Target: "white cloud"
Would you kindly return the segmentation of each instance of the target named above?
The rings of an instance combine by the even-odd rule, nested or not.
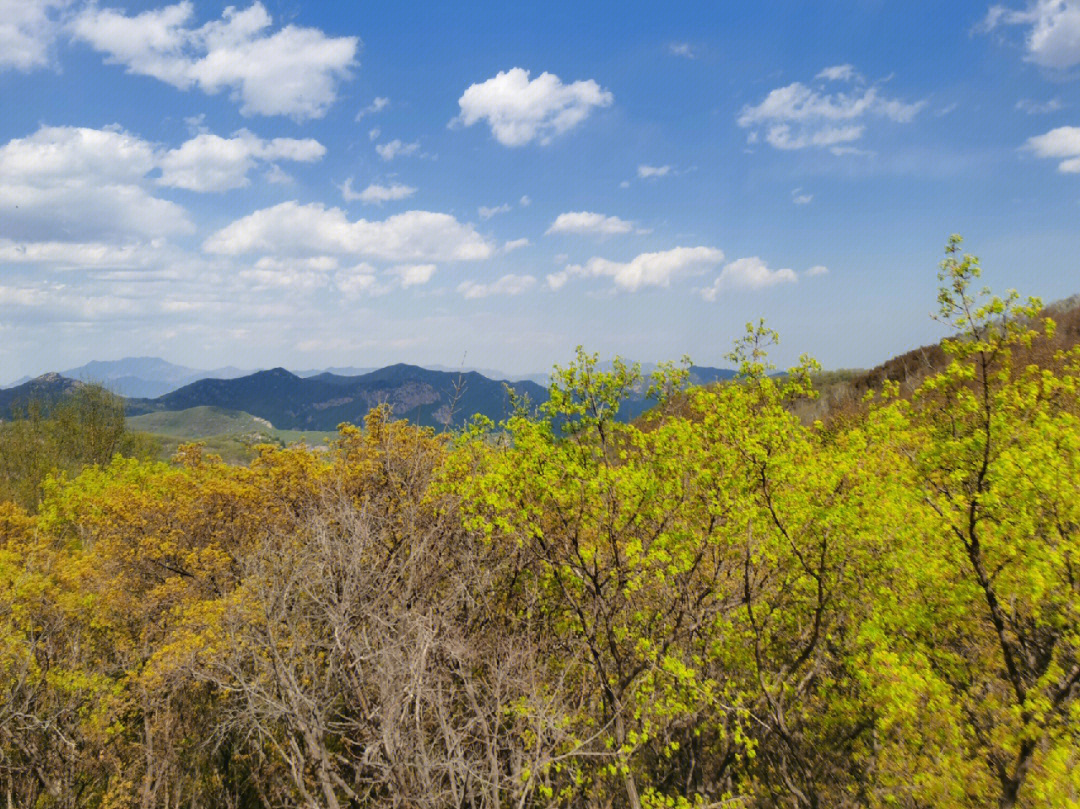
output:
[[[814,89],[798,82],[772,90],[759,104],[744,106],[737,119],[738,126],[749,129],[748,143],[756,143],[764,130],[764,139],[775,148],[785,150],[803,149],[808,147],[831,148],[834,154],[855,153],[844,145],[859,140],[865,133],[867,119],[878,118],[900,123],[909,123],[925,105],[924,101],[909,103],[885,97],[877,85],[866,86],[850,64],[826,68],[815,78],[852,84],[850,91],[829,92]]]
[[[260,258],[251,269],[241,270],[238,274],[239,278],[255,287],[265,289],[284,289],[296,291],[308,291],[326,287],[329,282],[329,274],[338,269],[338,262],[336,258],[328,256],[317,256],[308,258],[289,258],[267,257]]]
[[[243,129],[229,139],[203,132],[169,151],[114,126],[102,129],[43,126],[30,136],[11,140],[0,147],[0,228],[11,238],[37,242],[60,240],[75,243],[129,241],[194,231],[184,207],[153,195],[154,185],[201,191],[222,191],[247,185],[249,172],[261,164],[268,167],[268,180],[289,179],[272,161],[286,160],[310,162],[321,158],[326,149],[315,140],[283,138],[264,140]],[[162,174],[155,179],[150,175],[159,168]]]
[[[638,166],[637,173],[638,177],[644,179],[663,177],[668,175],[672,169],[671,165],[655,166],[642,164]]]
[[[257,211],[234,222],[211,235],[203,244],[208,253],[231,255],[259,252],[294,254],[322,254],[327,252],[400,262],[426,262],[479,260],[489,258],[494,252],[493,245],[477,233],[471,225],[461,223],[448,214],[425,211],[408,211],[380,221],[350,220],[340,208],[327,208],[321,203],[301,204],[291,201]]]
[[[69,4],[69,0],[0,0],[0,70],[10,68],[25,71],[46,66],[50,63],[50,50],[58,32],[57,12]]]
[[[387,143],[376,145],[375,149],[383,160],[389,161],[398,156],[407,156],[416,153],[419,149],[419,142],[404,143],[398,138]]]
[[[674,42],[669,44],[669,51],[671,54],[689,59],[694,59],[696,56],[691,45],[685,42]]]
[[[373,296],[383,294],[389,291],[389,287],[379,283],[375,273],[375,268],[369,264],[362,263],[336,273],[334,281],[336,287],[345,297],[353,299],[365,296]]]
[[[632,223],[615,216],[606,216],[599,213],[582,211],[559,214],[545,233],[550,234],[586,234],[606,236],[629,233],[635,228]]]
[[[412,286],[426,284],[433,276],[437,268],[435,264],[414,264],[410,265],[402,265],[391,268],[390,273],[398,278],[400,283],[403,288],[407,288]]]
[[[545,279],[548,286],[552,291],[557,291],[563,287],[569,279],[570,273],[565,270],[547,274]]]
[[[358,112],[355,119],[358,123],[364,117],[369,114],[374,114],[379,112],[386,108],[389,104],[389,99],[386,97],[375,97],[369,105]]]
[[[527,195],[523,195],[518,202],[521,207],[528,207],[531,203],[531,198]]]
[[[759,290],[780,284],[797,282],[797,274],[791,269],[771,270],[758,256],[737,259],[726,265],[711,285],[700,292],[706,301],[715,301],[724,290]]]
[[[806,270],[804,274],[809,277],[814,277],[828,274],[829,271],[827,267],[823,265],[814,265]]]
[[[521,275],[507,274],[493,282],[486,284],[473,281],[463,281],[456,289],[465,299],[474,299],[488,297],[494,295],[518,295],[531,289],[536,283],[535,277],[528,275]]]
[[[249,185],[248,174],[259,161],[270,162],[277,160],[312,162],[321,159],[326,153],[325,146],[312,139],[277,138],[264,141],[244,129],[229,138],[223,138],[214,134],[202,133],[187,141],[177,148],[166,152],[160,159],[162,174],[157,183],[161,185],[203,192],[220,192]]]
[[[816,75],[815,79],[831,81],[850,81],[859,77],[859,75],[851,64],[843,64],[825,68]]]
[[[1037,102],[1030,99],[1022,99],[1017,102],[1016,109],[1031,115],[1052,113],[1061,110],[1064,106],[1060,99],[1056,97],[1044,102]]]
[[[1062,159],[1058,167],[1059,171],[1066,173],[1080,173],[1080,127],[1064,126],[1052,130],[1042,135],[1030,137],[1026,144],[1026,148],[1034,152],[1038,157],[1047,158]]]
[[[317,29],[289,25],[271,33],[272,19],[260,1],[243,10],[228,6],[221,19],[193,28],[194,4],[188,1],[130,16],[117,10],[88,5],[69,24],[73,37],[108,55],[106,61],[124,65],[130,73],[151,76],[184,91],[196,87],[211,95],[227,89],[243,115],[288,115],[299,120],[321,117],[336,100],[338,83],[350,77],[359,41],[357,37],[329,37]]]
[[[1024,10],[1017,10],[1001,5],[991,7],[981,27],[984,31],[990,31],[1001,25],[1019,25],[1028,27],[1025,43],[1027,52],[1025,60],[1046,68],[1063,70],[1080,64],[1080,2],[1076,0],[1030,0]]]
[[[0,229],[10,238],[35,241],[55,239],[58,232],[71,241],[95,241],[112,238],[148,238],[194,230],[184,209],[173,202],[156,198],[149,192],[146,176],[158,165],[158,154],[151,144],[116,127],[101,129],[43,126],[30,136],[14,139],[0,147]]]
[[[415,194],[416,188],[395,182],[388,186],[372,183],[361,191],[357,192],[352,189],[352,179],[348,178],[340,188],[343,198],[347,201],[354,201],[358,200],[366,204],[374,204],[378,205],[386,202],[403,200]]]
[[[506,254],[515,250],[529,246],[531,245],[529,238],[518,238],[520,239],[509,240],[505,242],[502,248],[502,253]]]
[[[503,204],[496,206],[480,206],[478,209],[478,215],[483,219],[490,219],[496,215],[510,211],[512,207],[508,204]]]
[[[380,137],[381,133],[381,128],[375,127],[369,130],[368,135],[370,141],[375,141]]]
[[[831,147],[857,140],[861,138],[865,130],[865,126],[824,127],[818,130],[808,132],[804,130],[794,134],[790,125],[786,124],[779,124],[769,128],[766,134],[766,141],[775,148],[783,150],[795,150],[805,148],[809,146]]]
[[[156,240],[150,243],[134,243],[119,245],[100,242],[66,242],[60,241],[18,242],[8,239],[0,239],[0,262],[12,264],[33,264],[48,265],[55,270],[117,269],[134,269],[147,267],[154,263],[164,245]]]
[[[0,307],[19,307],[42,306],[48,303],[48,292],[39,286],[33,287],[16,287],[5,285],[0,285]]]
[[[286,172],[279,166],[275,163],[269,165],[263,175],[266,182],[273,184],[287,184],[293,182],[293,177]]]
[[[322,255],[299,258],[282,258],[269,256],[261,258],[254,265],[256,269],[277,271],[284,270],[300,270],[310,272],[330,272],[339,269],[339,259],[333,256]]]
[[[567,274],[591,277],[611,277],[618,289],[631,292],[647,286],[668,287],[674,279],[685,276],[699,274],[723,261],[723,251],[708,247],[678,247],[666,251],[640,254],[628,262],[617,262],[597,257],[592,258],[583,265],[571,265],[566,268]],[[548,283],[554,290],[563,285],[566,279],[557,273],[547,277]]]
[[[813,194],[803,192],[802,188],[796,188],[791,193],[793,205],[806,205],[813,201]]]
[[[830,153],[836,156],[853,155],[874,155],[875,151],[858,148],[853,146],[844,146],[836,145],[829,148]]]
[[[461,114],[455,121],[467,127],[486,119],[496,140],[504,146],[515,147],[525,145],[535,140],[542,144],[550,143],[553,138],[566,132],[583,122],[594,109],[611,106],[614,96],[592,79],[563,84],[557,76],[546,72],[530,81],[530,71],[515,67],[481,83],[474,84],[467,88],[459,100]]]

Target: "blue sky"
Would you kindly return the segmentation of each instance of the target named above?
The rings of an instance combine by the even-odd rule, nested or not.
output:
[[[936,266],[949,233],[960,232],[983,261],[988,285],[1054,299],[1080,291],[1080,1],[748,3],[309,3],[271,0],[250,4],[0,0],[0,381],[97,360],[149,354],[197,367],[380,365],[398,361],[536,372],[569,359],[575,345],[650,362],[689,355],[699,364],[719,365],[746,321],[762,316],[781,333],[780,365],[808,351],[829,367],[869,366],[941,335],[932,320]]]

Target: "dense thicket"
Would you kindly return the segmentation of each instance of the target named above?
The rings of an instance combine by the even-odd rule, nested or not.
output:
[[[782,379],[768,376],[765,351],[773,333],[754,326],[735,349],[742,380],[713,388],[685,388],[679,368],[666,368],[653,379],[659,407],[648,420],[626,425],[614,417],[638,375],[623,364],[606,373],[585,353],[559,374],[539,415],[522,410],[499,429],[481,424],[458,436],[437,435],[372,412],[363,428],[343,427],[333,453],[265,447],[248,467],[228,466],[189,445],[172,464],[120,458],[44,481],[37,509],[0,504],[0,798],[12,807],[308,808],[407,807],[1080,807],[1080,348],[1020,368],[1013,357],[1052,335],[1053,322],[1035,320],[1039,305],[974,295],[978,266],[953,244],[942,271],[941,317],[959,331],[944,347],[953,361],[906,399],[888,384],[858,413],[826,425],[801,423],[792,406],[813,394],[809,359]]]
[[[25,402],[16,402],[9,413],[0,414],[0,501],[13,501],[30,510],[35,509],[41,497],[41,484],[49,474],[60,472],[74,474],[87,465],[108,463],[117,453],[137,457],[148,457],[157,449],[152,437],[129,432],[125,427],[125,410],[123,400],[101,386],[79,383],[73,392],[54,400],[34,398]]]

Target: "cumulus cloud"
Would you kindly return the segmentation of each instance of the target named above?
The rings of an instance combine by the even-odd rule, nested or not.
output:
[[[129,73],[151,76],[184,91],[195,87],[211,95],[227,90],[244,115],[287,115],[299,120],[322,117],[336,99],[338,82],[350,77],[359,42],[357,37],[329,37],[318,29],[289,25],[271,33],[273,20],[260,1],[243,10],[228,6],[220,19],[193,27],[194,8],[190,0],[179,3],[129,16],[122,11],[88,4],[70,23],[71,35],[107,55],[107,62],[125,65]]]
[[[418,151],[420,146],[419,142],[406,143],[398,139],[396,139],[384,144],[379,144],[375,146],[376,151],[383,160],[388,161],[392,160],[398,156],[406,156],[414,154]]]
[[[689,59],[695,59],[696,55],[691,45],[685,42],[674,42],[669,44],[669,52],[673,55]]]
[[[568,282],[570,275],[569,271],[563,270],[547,274],[545,279],[548,287],[553,291],[557,291],[563,287]]]
[[[297,291],[307,291],[324,288],[329,282],[329,274],[338,269],[338,262],[336,258],[328,256],[316,256],[305,258],[292,258],[264,257],[255,262],[254,266],[240,271],[237,276],[251,286],[262,289],[283,289]]]
[[[814,265],[806,270],[804,274],[809,277],[814,277],[828,274],[829,271],[827,267],[823,265]]]
[[[399,183],[393,183],[387,186],[374,183],[370,184],[360,192],[352,190],[352,179],[348,178],[340,188],[343,198],[347,201],[354,201],[358,200],[366,204],[374,204],[378,205],[386,202],[403,200],[413,195],[417,191],[415,187]]]
[[[1070,68],[1080,63],[1080,0],[1030,0],[1022,10],[1002,5],[991,6],[981,28],[985,31],[990,31],[1000,26],[1022,26],[1027,28],[1025,40],[1026,51],[1025,60],[1043,67],[1059,70]]]
[[[757,290],[787,283],[797,283],[797,274],[792,269],[769,269],[765,262],[758,256],[737,259],[726,265],[711,285],[700,292],[706,301],[716,301],[725,290]]]
[[[507,274],[490,283],[482,283],[474,281],[465,281],[458,285],[457,290],[465,299],[474,299],[487,297],[495,295],[517,295],[527,291],[535,286],[536,278],[530,275],[523,275]]]
[[[46,66],[50,63],[50,50],[59,30],[57,13],[69,4],[69,0],[0,0],[0,71],[7,68],[25,71]]]
[[[618,262],[598,257],[592,258],[583,265],[571,265],[566,267],[565,274],[557,273],[547,276],[548,285],[553,289],[561,287],[570,276],[601,277],[610,277],[618,289],[632,293],[644,287],[667,287],[677,278],[698,274],[722,262],[724,255],[719,249],[703,247],[678,247],[665,251],[640,254],[628,262]]]
[[[1029,138],[1026,144],[1026,148],[1033,152],[1037,157],[1060,159],[1058,170],[1064,173],[1080,173],[1080,127],[1066,126],[1051,130],[1045,134]]]
[[[153,145],[116,127],[101,129],[43,126],[30,136],[14,139],[0,147],[0,228],[8,237],[35,241],[53,239],[61,232],[69,241],[155,237],[194,230],[185,210],[176,203],[152,196],[146,176],[158,165],[158,153]]]
[[[870,119],[883,119],[898,123],[909,123],[925,105],[924,101],[909,103],[886,97],[877,85],[869,85],[849,64],[825,68],[816,79],[848,85],[850,89],[831,92],[823,88],[815,89],[798,81],[771,91],[758,105],[745,105],[737,118],[738,126],[749,129],[748,142],[755,143],[762,137],[776,149],[793,150],[811,147],[828,148],[835,154],[850,154],[856,151],[847,145],[862,138]]]
[[[294,200],[257,211],[233,222],[210,236],[203,244],[206,252],[224,255],[237,255],[255,252],[287,254],[312,254],[333,253],[400,262],[468,261],[490,258],[495,248],[470,225],[461,223],[448,214],[425,211],[410,211],[395,215],[381,221],[349,220],[344,211],[317,203],[302,205]]]
[[[672,168],[670,165],[654,166],[643,164],[638,166],[637,171],[637,176],[642,179],[646,179],[664,177],[670,174]]]
[[[793,204],[800,206],[809,204],[813,199],[813,194],[804,192],[802,188],[796,188],[791,193],[792,200]]]
[[[384,284],[380,284],[376,276],[376,270],[371,264],[361,263],[337,272],[334,279],[335,287],[347,298],[353,299],[366,296],[375,296],[388,292],[391,288]]]
[[[154,185],[204,192],[218,192],[249,185],[248,173],[260,165],[267,166],[268,180],[288,179],[273,161],[285,160],[307,162],[318,160],[325,154],[325,148],[313,139],[280,138],[265,140],[243,129],[228,139],[204,131],[174,149],[164,149],[116,126],[101,128],[43,126],[30,136],[13,139],[0,147],[0,226],[12,237],[34,241],[55,239],[58,232],[69,242],[143,239],[193,231],[193,226],[182,206],[153,195]],[[150,175],[159,169],[161,174],[155,179]]]
[[[630,233],[634,227],[632,223],[615,216],[606,216],[599,213],[582,211],[559,214],[545,233],[550,234],[576,234],[606,236]]]
[[[400,285],[404,288],[425,284],[432,278],[437,269],[436,264],[415,264],[401,265],[391,268],[390,273],[398,278]]]
[[[325,146],[312,139],[277,138],[266,141],[243,129],[229,139],[208,133],[202,133],[163,155],[160,160],[162,174],[157,182],[161,185],[203,192],[220,192],[249,185],[248,173],[260,162],[283,160],[314,163],[326,154]]]
[[[489,219],[499,214],[507,212],[511,210],[511,206],[508,203],[495,206],[480,206],[478,209],[478,215],[483,219]]]
[[[504,146],[513,147],[523,146],[534,141],[544,144],[582,123],[594,109],[611,106],[614,96],[592,79],[565,84],[556,75],[546,72],[531,81],[529,71],[515,67],[481,83],[474,84],[467,88],[459,100],[460,114],[454,121],[467,126],[486,120],[496,140]]]

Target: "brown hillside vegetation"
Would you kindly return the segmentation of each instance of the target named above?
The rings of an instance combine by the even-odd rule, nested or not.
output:
[[[196,445],[182,446],[173,463],[116,455],[50,474],[24,503],[0,502],[0,805],[30,809],[541,809],[986,809],[1059,809],[1080,803],[1080,347],[1035,367],[1028,360],[1057,350],[1035,307],[973,294],[979,264],[953,244],[942,269],[941,316],[959,336],[939,348],[948,359],[904,398],[895,384],[826,428],[795,417],[791,404],[813,397],[813,362],[777,378],[767,371],[768,329],[753,326],[734,349],[742,383],[689,389],[679,371],[665,368],[654,379],[660,415],[645,428],[614,417],[643,380],[620,362],[608,373],[585,351],[557,374],[540,413],[518,412],[500,426],[478,422],[461,434],[437,434],[373,410],[363,427],[343,426],[330,452],[262,445],[249,466],[228,466]]]
[[[901,397],[909,397],[929,376],[943,372],[952,358],[939,343],[917,348],[892,358],[868,371],[859,370],[827,372],[814,376],[819,398],[796,402],[793,409],[803,421],[811,422],[816,419],[828,420],[852,415],[861,409],[864,398],[871,391],[880,392],[886,383],[897,383]],[[1014,361],[1020,366],[1032,364],[1042,367],[1056,366],[1055,356],[1058,351],[1067,350],[1080,344],[1080,295],[1074,295],[1043,308],[1033,320],[1033,327],[1041,332],[1044,318],[1052,318],[1056,326],[1054,334],[1048,339],[1041,339],[1028,346],[1020,346],[1015,350]]]

